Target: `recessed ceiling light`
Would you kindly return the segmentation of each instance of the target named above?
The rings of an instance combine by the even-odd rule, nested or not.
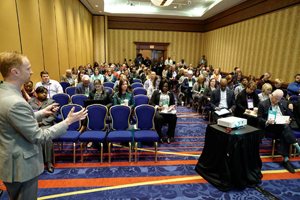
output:
[[[101,13],[103,11],[98,11]]]
[[[98,7],[98,5],[95,5],[95,7]]]
[[[177,8],[177,6],[174,6],[174,8]]]

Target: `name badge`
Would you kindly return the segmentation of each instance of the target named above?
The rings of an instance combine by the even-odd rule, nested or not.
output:
[[[36,112],[39,110],[37,109],[32,110],[35,112]]]
[[[122,105],[126,105],[125,104],[124,100],[120,100],[120,104]]]
[[[270,110],[268,112],[268,119],[266,120],[275,120],[276,118],[276,113],[278,112]]]
[[[253,109],[254,108],[253,99],[247,99],[248,109]]]
[[[189,86],[190,87],[192,87],[192,81],[188,82]]]

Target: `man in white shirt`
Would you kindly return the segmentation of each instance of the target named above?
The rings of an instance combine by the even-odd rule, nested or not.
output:
[[[35,89],[40,86],[44,86],[48,91],[47,96],[48,98],[52,98],[52,96],[58,93],[63,93],[63,89],[61,85],[57,81],[50,79],[49,74],[47,71],[42,71],[40,74],[42,81],[37,83],[35,86]]]
[[[168,59],[165,60],[165,65],[173,66],[171,65],[173,65],[173,61],[172,61],[170,56],[169,55]]]

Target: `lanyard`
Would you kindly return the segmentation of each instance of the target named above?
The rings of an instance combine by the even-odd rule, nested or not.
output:
[[[253,103],[254,105],[253,100],[254,99],[250,99],[248,98],[248,94],[246,94],[247,103],[248,109],[253,109],[254,107]]]

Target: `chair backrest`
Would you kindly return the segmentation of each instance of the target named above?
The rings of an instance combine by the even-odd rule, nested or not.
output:
[[[66,93],[66,88],[70,86],[70,83],[68,82],[60,82],[60,84],[62,87],[64,92]]]
[[[60,111],[62,107],[62,106],[67,105],[70,101],[70,96],[67,94],[63,93],[59,93],[52,96],[53,101],[54,99],[56,103],[59,103],[60,107]]]
[[[298,101],[300,98],[300,96],[290,96],[289,99],[289,101]]]
[[[133,91],[134,95],[140,95],[138,94],[147,95],[147,90],[141,87],[137,87],[139,88],[135,88]]]
[[[149,105],[140,105],[135,108],[135,114],[137,118],[137,123],[136,121],[137,127],[138,129],[143,130],[149,130],[154,129],[154,119],[156,111],[154,106]]]
[[[127,130],[129,127],[129,118],[131,113],[131,109],[129,106],[121,105],[115,105],[110,108],[110,114],[112,118],[112,128],[115,130]]]
[[[143,82],[139,79],[135,79],[134,78],[133,83],[141,83]]]
[[[103,85],[104,87],[108,87],[113,89],[114,85],[114,83],[110,82],[107,82],[103,83]]]
[[[145,95],[136,95],[135,97],[134,95],[135,101],[135,106],[137,106],[145,104],[149,104],[149,97]]]
[[[73,104],[77,104],[83,107],[84,107],[84,100],[88,99],[89,98],[85,95],[81,94],[76,94],[72,96],[71,99]]]
[[[107,89],[112,95],[113,89],[109,87],[105,87],[105,89]]]
[[[283,97],[286,98],[288,93],[287,90],[284,89],[282,90],[284,94]]]
[[[234,85],[234,89],[239,86],[239,84],[235,84],[237,85]]]
[[[76,87],[71,86],[66,88],[66,92],[70,97],[74,95],[75,93]]]
[[[75,108],[74,113],[81,111],[84,108],[79,105],[71,104],[67,104],[69,105],[65,105],[61,107],[61,115],[63,120],[66,119],[70,111],[74,106]],[[68,130],[70,131],[74,131],[79,129],[81,126],[81,121],[77,121],[79,122],[74,122],[73,124],[69,125],[69,126]]]
[[[106,127],[106,119],[108,111],[107,107],[100,104],[95,104],[87,106],[88,114],[88,129],[91,130],[104,130]]]
[[[143,84],[139,83],[133,83],[132,85],[132,89],[134,89],[138,87],[143,87]]]
[[[262,93],[262,90],[258,90],[257,88],[256,93],[258,94]]]

